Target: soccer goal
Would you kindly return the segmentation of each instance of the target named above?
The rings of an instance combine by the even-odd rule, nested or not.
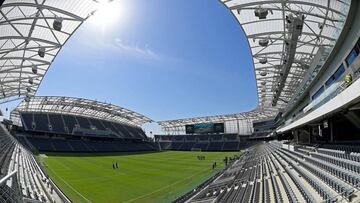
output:
[[[191,148],[191,151],[200,152],[202,151],[201,148]]]

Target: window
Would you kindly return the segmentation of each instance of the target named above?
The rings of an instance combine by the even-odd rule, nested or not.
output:
[[[345,71],[345,68],[342,64],[331,77],[325,82],[325,86],[328,87],[330,87],[333,83],[337,81]]]
[[[336,80],[333,74],[325,83],[326,88],[327,87],[330,87]]]
[[[334,74],[335,80],[336,80],[341,77],[341,75],[345,72],[345,68],[342,64]]]
[[[315,91],[317,92],[313,94],[312,99],[313,100],[314,100],[320,96],[324,91],[324,86],[322,86],[319,90]]]
[[[358,55],[359,55],[360,51],[360,37],[359,39],[349,54],[346,59],[346,62],[348,66],[350,66]]]
[[[352,49],[350,53],[346,58],[346,62],[349,67],[353,62],[357,56],[357,54],[355,50],[356,49]]]

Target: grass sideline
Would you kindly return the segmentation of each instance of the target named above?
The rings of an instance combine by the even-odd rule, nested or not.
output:
[[[222,161],[225,156],[239,155],[239,152],[200,152],[166,151],[167,152],[141,153],[93,154],[77,154],[49,153],[45,155],[41,155],[37,157],[40,161],[49,175],[66,195],[75,203],[82,202],[104,203],[111,202],[113,203],[118,202],[170,202],[194,188],[224,167]],[[217,170],[211,170],[211,164],[216,161],[218,165]],[[119,168],[114,170],[112,167],[112,162],[118,162]],[[205,160],[197,160],[197,155],[207,156]]]

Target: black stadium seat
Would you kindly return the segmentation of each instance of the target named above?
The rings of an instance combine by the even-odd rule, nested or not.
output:
[[[25,112],[21,114],[22,120],[24,125],[26,129],[32,129],[33,118],[33,114],[31,113],[27,113]]]
[[[91,126],[88,119],[84,117],[76,116],[76,120],[77,120],[81,128],[91,129]]]
[[[62,133],[66,133],[65,128],[64,122],[62,116],[58,114],[49,114],[49,120],[52,127],[52,131],[55,132]]]
[[[68,115],[63,115],[63,117],[65,124],[68,129],[68,132],[71,134],[76,125],[78,125],[78,124],[74,116]]]
[[[39,131],[43,131],[44,132],[49,131],[49,122],[47,114],[40,114],[34,113],[34,121],[36,125],[35,130]]]

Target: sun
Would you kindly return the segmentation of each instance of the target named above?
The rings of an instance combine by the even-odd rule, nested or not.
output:
[[[120,21],[121,22],[124,21],[126,15],[126,11],[124,1],[120,0],[115,0],[111,1],[107,0],[100,0],[99,3],[97,10],[94,15],[90,18],[91,20],[90,21],[94,23],[97,26],[106,27],[113,26],[114,24],[118,25]]]

